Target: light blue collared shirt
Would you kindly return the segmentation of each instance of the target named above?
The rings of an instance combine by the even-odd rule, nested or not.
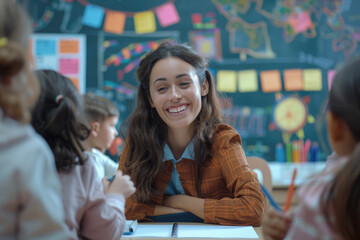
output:
[[[180,158],[176,160],[171,150],[168,145],[169,144],[165,144],[163,151],[164,151],[163,163],[164,162],[168,160],[172,160],[174,166],[172,174],[170,181],[167,186],[164,193],[166,195],[172,195],[185,194],[185,192],[181,184],[181,183],[178,172],[175,166],[176,163],[181,161],[181,159],[186,158],[186,159],[195,160],[194,146],[195,142],[195,138],[193,138],[186,148],[184,152]]]

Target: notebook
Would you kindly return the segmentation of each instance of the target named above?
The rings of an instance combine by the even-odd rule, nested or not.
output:
[[[130,235],[125,236],[127,237],[135,238],[139,237],[160,238],[187,238],[210,239],[259,239],[259,237],[252,226],[229,226],[210,224],[190,224],[192,225],[177,223],[174,224],[139,224],[135,232]]]

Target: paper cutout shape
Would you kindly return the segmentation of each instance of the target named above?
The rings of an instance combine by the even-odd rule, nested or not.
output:
[[[56,42],[57,41],[53,40],[40,39],[35,42],[35,54],[38,56],[51,55],[55,55],[57,52],[56,46]]]
[[[304,89],[303,84],[303,79],[302,70],[300,69],[287,69],[283,71],[284,83],[284,89],[287,91],[300,91]]]
[[[327,74],[328,80],[328,90],[330,91],[332,85],[333,79],[334,78],[336,74],[336,70],[329,70]]]
[[[311,17],[309,12],[305,11],[300,13],[292,14],[288,20],[289,23],[296,33],[299,33],[304,32],[311,28],[312,24],[312,22]]]
[[[103,20],[104,14],[104,9],[95,5],[89,4],[87,5],[86,5],[83,17],[83,24],[94,28],[99,28],[101,25]]]
[[[278,70],[270,70],[266,71],[262,71],[260,74],[261,82],[261,87],[263,92],[272,92],[281,91],[282,89],[282,87],[280,73]]]
[[[322,89],[322,74],[320,69],[304,69],[303,71],[304,89],[306,91],[321,91]]]
[[[156,25],[154,13],[151,11],[147,11],[143,12],[137,13],[134,15],[134,19],[135,31],[137,34],[150,33],[155,31],[156,29]]]
[[[179,15],[176,9],[174,4],[171,2],[170,2],[156,8],[155,11],[156,14],[158,18],[159,22],[162,27],[166,27],[177,23],[180,21]]]
[[[236,73],[235,71],[223,70],[219,70],[217,73],[217,87],[218,91],[223,92],[229,92],[233,93],[236,92]]]
[[[126,15],[123,13],[116,11],[107,10],[104,24],[104,30],[107,32],[118,34],[119,34],[123,33],[126,19]]]
[[[79,52],[79,42],[80,41],[76,40],[69,39],[59,40],[59,53],[62,54],[78,54]]]
[[[68,74],[79,74],[79,59],[77,58],[61,58],[59,62],[59,71],[60,73],[65,75]]]
[[[246,70],[242,71],[239,71],[238,74],[238,88],[239,92],[253,92],[258,91],[258,87],[257,72],[254,70]]]

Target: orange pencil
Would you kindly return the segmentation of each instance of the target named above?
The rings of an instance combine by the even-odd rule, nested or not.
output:
[[[284,209],[284,213],[288,211],[289,210],[292,198],[295,186],[295,181],[297,170],[297,168],[294,168],[292,177],[291,184],[289,186],[288,190],[287,197]]]

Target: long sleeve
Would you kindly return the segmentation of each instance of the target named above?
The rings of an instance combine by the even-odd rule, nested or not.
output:
[[[240,137],[236,131],[223,129],[219,132],[214,140],[213,147],[213,161],[216,168],[220,169],[221,175],[216,177],[222,177],[225,182],[226,188],[231,194],[231,196],[222,197],[218,199],[210,198],[206,198],[204,207],[205,217],[205,222],[209,223],[245,225],[249,225],[258,226],[264,213],[265,208],[264,197],[260,189],[260,184],[254,172],[250,168],[248,164],[243,150],[241,146],[241,141]],[[206,184],[211,184],[211,177],[205,178],[203,185],[206,189]]]
[[[0,122],[0,166],[1,164],[0,173],[0,238],[12,239],[16,238],[23,239],[69,239],[69,234],[68,229],[65,223],[64,209],[61,199],[61,185],[56,171],[54,158],[47,144],[29,125],[25,126],[20,125],[9,119]]]
[[[101,181],[98,178],[93,159],[89,155],[89,157],[83,166],[77,165],[68,173],[64,172],[59,174],[63,189],[63,199],[65,210],[67,224],[72,233],[73,238],[77,239],[77,236],[88,239],[120,239],[123,233],[125,224],[125,214],[124,212],[125,198],[122,194],[116,194],[114,193],[105,195]]]
[[[63,205],[61,201],[61,189],[59,180],[56,171],[52,155],[38,149],[36,161],[32,161],[31,163],[24,161],[24,167],[27,171],[21,172],[24,174],[16,174],[16,180],[19,187],[20,204],[23,208],[19,215],[20,217],[19,231],[21,239],[29,239],[33,238],[40,239],[67,239],[68,230],[65,224]]]
[[[95,165],[97,169],[98,174],[100,178],[101,179],[106,176],[108,177],[113,175],[117,172],[118,168],[118,164],[116,163],[106,155],[101,152],[95,148],[93,148],[89,154],[93,156],[95,161]]]
[[[285,239],[300,239],[298,240],[307,239],[311,240],[322,239],[330,239],[328,240],[342,239],[333,227],[329,226],[329,222],[334,224],[335,219],[332,209],[328,209],[330,215],[327,220],[324,213],[322,210],[322,198],[327,196],[330,184],[331,184],[336,174],[348,161],[349,157],[347,156],[339,158],[336,154],[332,154],[328,159],[326,166],[320,175],[311,180],[302,186],[299,190],[300,203],[296,208],[293,215],[294,215],[292,224],[291,224],[286,236]]]

